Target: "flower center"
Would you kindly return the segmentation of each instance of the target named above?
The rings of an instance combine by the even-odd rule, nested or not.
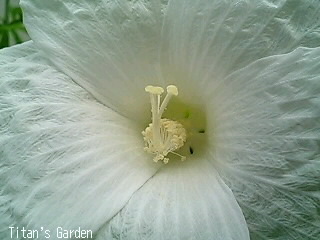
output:
[[[170,159],[166,156],[171,153],[180,157],[183,162],[186,158],[186,157],[179,154],[175,151],[182,147],[185,143],[187,138],[187,134],[185,128],[180,122],[172,120],[165,118],[161,118],[172,96],[178,96],[178,91],[177,87],[173,85],[169,85],[167,88],[167,94],[161,104],[161,96],[164,91],[162,87],[148,86],[144,90],[150,94],[152,121],[149,125],[142,133],[145,142],[145,146],[144,150],[156,156],[153,159],[155,162],[162,161],[166,164]]]

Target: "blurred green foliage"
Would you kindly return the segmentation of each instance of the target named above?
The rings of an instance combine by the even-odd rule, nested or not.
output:
[[[4,7],[4,15],[2,18],[0,15],[0,49],[15,44],[20,43],[26,40],[27,33],[25,28],[22,22],[22,12],[20,7],[12,6],[10,4],[10,0],[5,0]]]

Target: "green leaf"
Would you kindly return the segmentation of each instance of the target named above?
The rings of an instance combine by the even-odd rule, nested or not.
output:
[[[10,9],[11,20],[12,22],[16,22],[17,21],[22,22],[22,11],[20,7],[14,7]]]
[[[23,42],[16,30],[12,30],[11,33],[16,43],[18,44]]]
[[[0,34],[1,39],[0,44],[0,48],[4,48],[9,46],[9,35],[8,31],[1,31],[1,36]]]
[[[25,28],[23,24],[24,23],[18,22],[12,22],[14,23],[0,25],[0,31],[10,31],[19,29],[20,30],[24,30]]]
[[[8,47],[10,44],[10,42],[20,43],[24,41],[22,39],[21,37],[21,33],[26,33],[26,30],[22,22],[23,16],[22,11],[20,7],[16,7],[10,6],[10,0],[5,0],[5,4],[4,6],[5,8],[4,17],[0,18],[0,48]]]

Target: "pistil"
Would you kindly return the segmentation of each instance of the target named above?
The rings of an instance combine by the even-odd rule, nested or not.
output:
[[[185,160],[186,157],[179,154],[174,151],[183,146],[186,141],[187,136],[186,131],[182,124],[177,121],[170,120],[165,118],[163,119],[161,118],[171,98],[178,95],[178,91],[177,87],[173,85],[169,85],[167,88],[167,94],[161,104],[161,96],[164,91],[162,87],[148,86],[144,90],[150,94],[152,118],[152,122],[142,133],[145,142],[145,146],[144,150],[156,156],[152,159],[156,162],[161,161],[168,164],[169,158],[166,156],[170,153],[181,157],[181,160]]]

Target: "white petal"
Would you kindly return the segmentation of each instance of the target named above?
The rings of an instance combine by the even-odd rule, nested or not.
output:
[[[137,1],[117,1],[97,0],[93,1],[81,0],[52,0],[48,1],[38,0],[22,0],[21,4],[24,11],[24,21],[31,37],[35,43],[58,69],[65,73],[91,93],[102,102],[108,106],[127,115],[132,115],[139,119],[142,111],[149,111],[149,107],[145,109],[146,103],[140,99],[148,100],[148,96],[144,94],[144,87],[149,84],[159,84],[159,43],[163,14],[166,3],[160,0],[152,1],[141,0]]]
[[[157,167],[143,151],[143,145],[140,130],[128,120],[95,101],[89,94],[73,82],[65,75],[58,72],[48,65],[29,42],[21,46],[7,49],[1,51],[0,66],[0,178],[1,185],[0,200],[1,225],[0,229],[7,229],[3,234],[7,234],[9,225],[22,226],[37,230],[41,227],[52,230],[59,226],[69,229],[80,227],[95,231],[121,209],[135,191],[155,173]]]
[[[163,75],[172,79],[177,79],[177,85],[188,85],[193,89],[199,88],[200,83],[217,82],[223,81],[223,77],[235,70],[246,66],[250,63],[263,57],[290,52],[298,46],[315,47],[320,45],[320,1],[306,0],[297,3],[291,0],[264,1],[250,0],[233,0],[223,1],[201,0],[178,0],[169,2],[163,29],[162,54]]]
[[[320,48],[311,49],[301,48],[288,54],[270,57],[258,61],[234,73],[225,79],[210,101],[213,113],[210,117],[216,124],[212,129],[215,140],[214,153],[216,161],[220,161],[223,165],[222,169],[230,168],[224,179],[234,192],[246,216],[253,239],[317,239],[320,235],[319,215],[320,191],[320,84]]]
[[[232,193],[217,174],[212,166],[205,159],[189,159],[184,162],[170,163],[162,169],[141,188],[136,192],[122,211],[112,219],[108,225],[98,233],[98,239],[112,239],[167,240],[178,240],[183,239],[206,240],[210,239],[219,240],[227,240],[236,239],[238,240],[249,239],[249,235],[245,220],[241,211]]]

